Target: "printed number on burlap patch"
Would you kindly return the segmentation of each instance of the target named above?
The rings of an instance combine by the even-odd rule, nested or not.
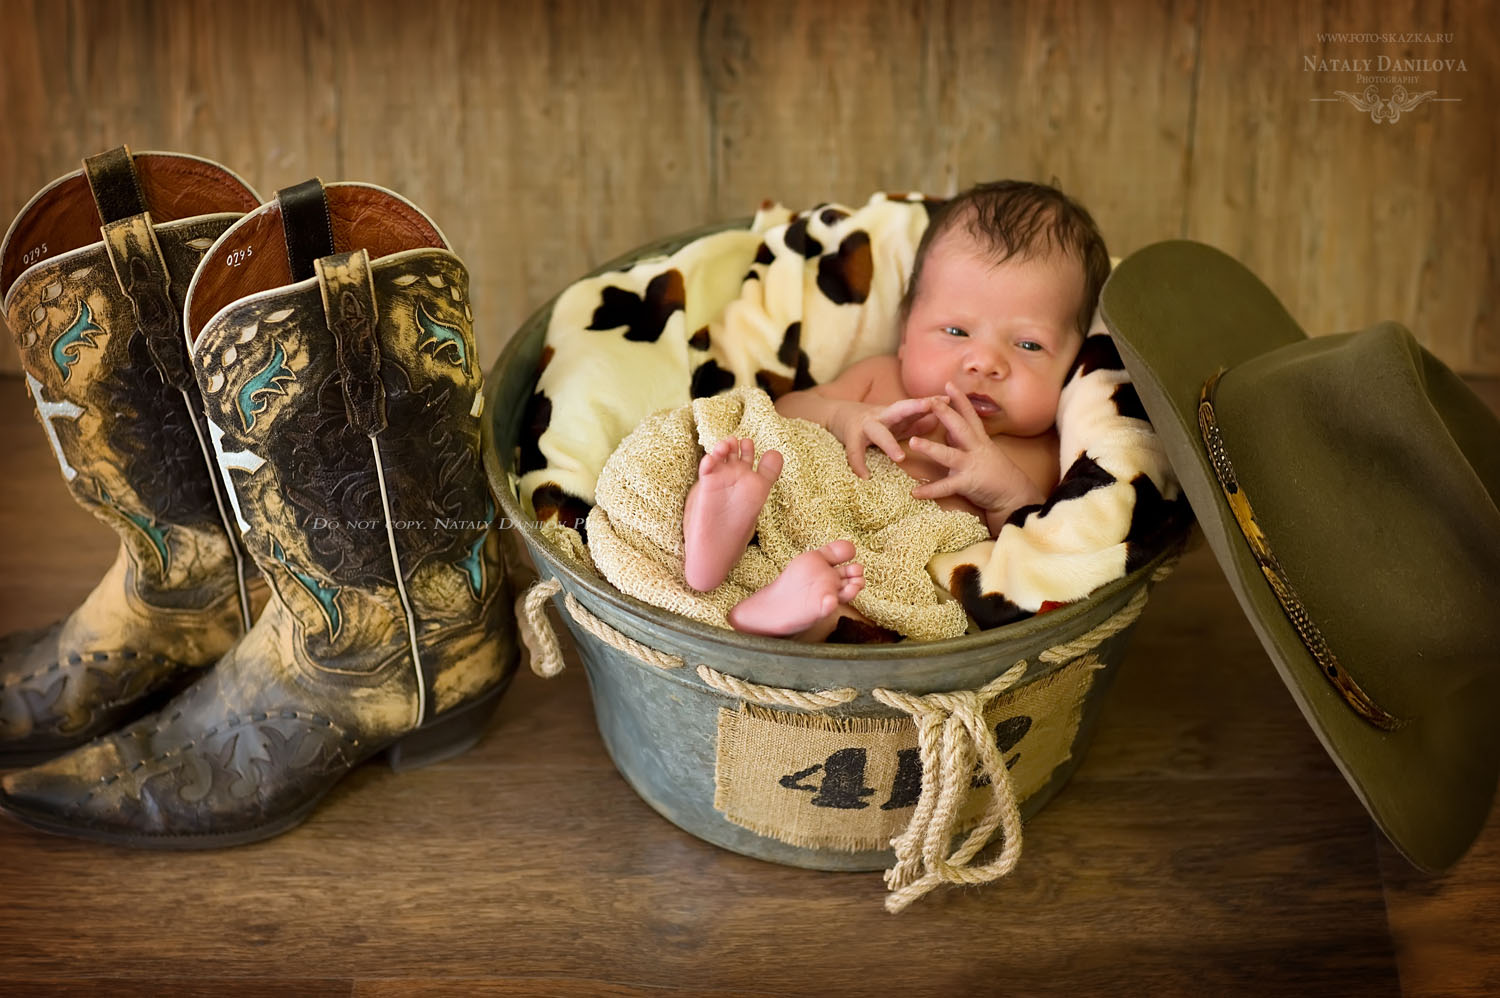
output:
[[[844,718],[776,710],[748,704],[719,711],[715,806],[730,821],[763,835],[797,846],[853,852],[884,849],[909,823],[922,788],[922,768],[915,725],[909,718]],[[1046,786],[1057,768],[1070,758],[1084,703],[1100,661],[1088,654],[1048,676],[998,698],[986,712],[986,721],[1006,762],[1019,803]],[[979,822],[987,799],[987,781],[976,769],[959,831]]]

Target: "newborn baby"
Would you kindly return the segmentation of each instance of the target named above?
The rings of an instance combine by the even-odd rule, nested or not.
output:
[[[829,383],[784,395],[775,404],[781,416],[807,419],[828,429],[843,443],[852,471],[867,478],[866,447],[878,447],[918,482],[911,495],[979,516],[994,537],[1016,510],[1042,502],[1057,482],[1059,449],[1055,423],[1061,389],[1085,335],[1110,264],[1105,244],[1088,212],[1051,186],[1009,181],[976,186],[937,208],[919,245],[901,311],[901,342],[896,354],[870,357],[851,366]],[[782,455],[770,449],[755,463],[753,440],[722,439],[706,452],[684,510],[685,576],[690,587],[705,592],[723,583],[753,535],[758,515],[782,467]],[[863,589],[863,571],[848,540],[837,540],[792,559],[772,583],[733,607],[728,622],[742,632],[822,641],[842,616],[859,616],[845,605]]]

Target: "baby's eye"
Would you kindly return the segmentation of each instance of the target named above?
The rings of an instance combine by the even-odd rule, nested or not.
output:
[[[942,331],[948,335],[956,337],[965,337],[969,334],[963,329],[955,326],[943,326]]]
[[[1023,340],[1018,342],[1018,347],[1023,350],[1031,352],[1040,352],[1045,349],[1039,342],[1032,340]]]

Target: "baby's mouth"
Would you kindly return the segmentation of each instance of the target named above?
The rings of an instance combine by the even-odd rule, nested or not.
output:
[[[979,394],[969,394],[967,397],[976,414],[981,417],[996,415],[1000,410],[999,405],[987,395]]]

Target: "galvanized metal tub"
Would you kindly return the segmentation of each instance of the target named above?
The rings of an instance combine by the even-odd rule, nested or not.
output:
[[[602,739],[621,774],[648,804],[679,827],[724,848],[761,859],[820,870],[872,870],[889,866],[896,857],[886,840],[871,841],[873,819],[897,820],[905,807],[919,813],[932,802],[912,803],[925,767],[912,768],[924,751],[890,742],[888,759],[878,759],[882,747],[811,751],[804,766],[770,764],[763,787],[743,788],[744,774],[734,778],[735,787],[762,796],[779,794],[799,807],[822,799],[818,834],[803,834],[794,814],[784,827],[748,819],[726,788],[724,732],[752,727],[797,740],[808,721],[824,735],[847,728],[910,728],[907,743],[916,743],[912,710],[891,705],[901,696],[995,689],[995,679],[1010,671],[1007,690],[989,703],[1026,699],[1030,690],[1073,688],[1065,723],[1048,728],[1055,745],[1019,806],[1022,820],[1035,814],[1064,785],[1082,760],[1150,585],[1170,571],[1181,544],[1173,544],[1152,562],[1095,592],[1088,599],[1007,627],[944,641],[890,645],[804,645],[706,627],[627,596],[553,546],[525,513],[510,484],[523,410],[533,391],[552,302],[521,325],[490,373],[485,409],[490,438],[485,465],[504,516],[520,534],[540,575],[542,590],[568,625],[587,673]],[[670,253],[690,240],[743,222],[697,229],[641,248],[597,269],[596,275],[648,256]],[[1015,718],[986,713],[1006,754],[1005,734],[1022,726]],[[755,767],[768,746],[750,739],[738,763]],[[983,798],[991,781],[980,773],[971,782],[966,769],[964,793]],[[843,818],[864,824],[851,836],[827,834]],[[840,690],[832,697],[798,698],[795,693]],[[1011,763],[1028,755],[1024,739]]]

